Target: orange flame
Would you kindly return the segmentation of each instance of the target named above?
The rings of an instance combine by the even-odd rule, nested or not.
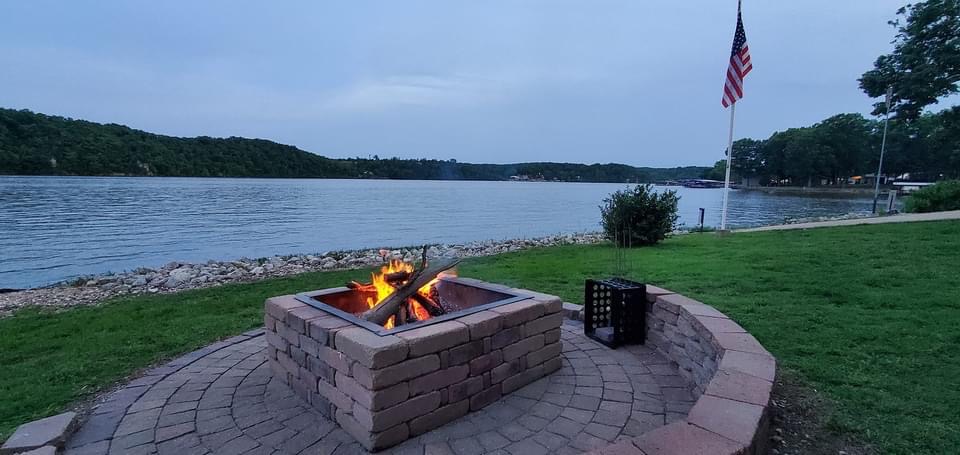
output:
[[[388,264],[381,267],[380,271],[371,274],[371,290],[376,290],[376,298],[372,297],[367,297],[366,302],[369,308],[374,307],[395,292],[395,288],[386,279],[386,275],[400,272],[413,273],[415,269],[413,265],[399,260],[391,260]],[[448,271],[441,274],[417,290],[419,295],[430,299],[431,291],[434,285],[438,283],[440,278],[444,276],[456,276],[455,271]],[[419,303],[415,300],[409,299],[409,306],[417,320],[425,320],[431,317],[430,313]],[[383,326],[388,329],[395,327],[395,317],[391,316]]]

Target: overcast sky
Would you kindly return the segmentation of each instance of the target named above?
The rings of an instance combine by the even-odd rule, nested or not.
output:
[[[721,107],[721,92],[735,24],[736,1],[559,0],[303,1],[8,1],[0,4],[0,106],[125,125],[163,134],[260,137],[294,145],[325,156],[344,157],[375,155],[501,163],[526,161],[619,162],[643,166],[708,165],[723,157],[729,113]],[[840,112],[869,112],[871,101],[858,89],[856,80],[881,53],[889,52],[894,30],[886,23],[906,0],[745,0],[743,17],[755,69],[745,80],[745,98],[738,104],[736,137],[765,138],[774,131],[806,125]]]

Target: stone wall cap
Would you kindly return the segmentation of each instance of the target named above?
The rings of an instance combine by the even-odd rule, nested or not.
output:
[[[36,449],[25,452],[20,453],[19,455],[57,455],[57,448],[53,446],[48,445]]]
[[[745,352],[770,356],[770,354],[750,333],[721,333],[713,333],[714,338],[718,345],[726,351],[736,351]]]
[[[265,308],[268,314],[279,320],[285,320],[287,313],[291,310],[300,307],[305,307],[305,304],[297,300],[294,295],[282,295],[268,298],[265,303]]]
[[[657,300],[657,304],[661,304],[672,305],[683,308],[686,312],[692,315],[696,315],[709,316],[719,318],[728,318],[726,315],[712,307],[701,302],[679,294],[669,294],[667,295],[658,296]]]
[[[720,369],[716,373],[708,385],[704,394],[764,406],[769,405],[773,382],[737,371]]]
[[[569,302],[562,302],[562,309],[565,318],[578,321],[582,320],[582,316],[583,306],[574,304]]]
[[[481,339],[488,336],[492,336],[500,330],[503,324],[503,315],[493,311],[485,310],[457,318],[457,321],[462,323],[468,326],[470,333],[470,338],[474,340]]]
[[[510,327],[523,324],[525,322],[538,318],[546,313],[545,305],[541,302],[535,299],[528,299],[492,308],[489,310],[507,316],[504,320],[504,327]]]
[[[396,336],[404,340],[410,345],[410,357],[416,357],[433,353],[467,342],[470,338],[468,326],[458,321],[445,321],[398,333]]]
[[[47,445],[51,445],[59,447],[65,443],[66,439],[73,430],[76,423],[77,416],[76,412],[67,412],[37,420],[20,425],[0,448],[0,454],[12,454],[40,448]]]
[[[336,332],[336,349],[369,368],[381,368],[398,363],[406,359],[409,349],[406,340],[394,335],[381,336],[362,327],[349,327]]]
[[[712,334],[721,333],[746,333],[747,331],[737,323],[732,320],[725,317],[721,318],[711,316],[697,315],[692,315],[693,319],[697,321],[702,327]]]
[[[724,370],[737,371],[772,382],[775,380],[776,368],[776,360],[770,354],[760,354],[736,351],[726,351],[723,354],[719,364],[719,370]]]
[[[537,301],[541,303],[545,303],[560,302],[562,305],[562,299],[559,297],[554,295],[542,293],[525,289],[513,288],[509,290],[513,293],[518,294],[524,296],[530,296],[532,300]]]
[[[675,294],[675,292],[653,285],[647,284],[645,287],[647,295],[653,295],[658,296],[671,294]]]
[[[748,446],[752,444],[760,425],[764,410],[763,406],[708,395],[704,395],[699,398],[691,410],[687,418],[687,422]]]
[[[745,454],[747,449],[745,445],[693,425],[685,421],[678,421],[656,429],[637,437],[633,441],[636,446],[647,455],[734,455]]]

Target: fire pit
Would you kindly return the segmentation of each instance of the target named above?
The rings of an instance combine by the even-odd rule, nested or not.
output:
[[[380,273],[373,274],[371,285],[352,282],[345,288],[335,288],[298,294],[296,299],[306,304],[366,328],[380,335],[389,335],[456,318],[529,298],[531,296],[516,294],[504,286],[489,285],[475,280],[466,281],[458,278],[452,273],[444,271],[429,279],[426,285],[416,287],[409,285],[409,296],[401,293],[406,283],[410,283],[415,272],[410,264],[393,261],[388,265],[383,267]],[[383,323],[378,323],[376,309],[389,303],[391,297],[400,300],[392,311],[383,311]],[[363,319],[366,314],[371,320]]]
[[[428,264],[424,261],[418,271],[408,264],[394,263],[387,265],[367,284],[351,282],[348,286],[267,299],[265,321],[270,363],[275,373],[321,413],[336,422],[369,450],[380,450],[416,436],[493,403],[501,397],[560,368],[561,301],[558,297],[438,273],[449,268],[449,263]]]

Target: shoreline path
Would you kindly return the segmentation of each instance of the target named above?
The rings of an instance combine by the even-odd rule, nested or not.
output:
[[[813,222],[779,225],[740,229],[733,230],[734,233],[756,232],[786,230],[805,229],[828,227],[849,226],[875,224],[951,220],[956,220],[960,219],[960,210],[939,212],[902,214],[888,216],[826,221]]]

